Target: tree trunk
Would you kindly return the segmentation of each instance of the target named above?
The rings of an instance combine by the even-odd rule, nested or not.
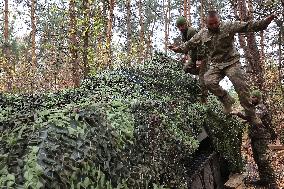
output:
[[[200,2],[200,22],[201,28],[205,27],[204,16],[204,1],[202,0]]]
[[[254,33],[247,33],[245,34],[246,38],[246,42],[243,34],[239,34],[239,39],[240,45],[244,50],[245,57],[247,61],[247,66],[246,70],[250,77],[250,84],[254,86],[256,86],[261,90],[263,89],[264,79],[263,72],[260,54],[259,50],[257,46],[255,35]],[[241,21],[247,21],[253,19],[253,9],[251,1],[248,1],[248,5],[249,11],[247,9],[247,5],[245,0],[236,0],[236,4],[235,8],[239,10],[239,15],[237,15],[237,10],[235,10],[235,15],[240,18]]]
[[[171,13],[171,2],[172,1],[168,0],[168,14],[167,19],[168,17],[167,31],[168,37],[170,32],[170,27]],[[167,39],[168,41],[168,38]]]
[[[76,35],[77,31],[76,24],[76,19],[75,4],[75,0],[70,0],[69,7],[70,25],[70,29],[69,34],[70,42],[69,46],[71,55],[71,63],[70,61],[72,68],[72,79],[74,86],[75,87],[79,87],[80,83],[79,72],[78,55],[77,40]]]
[[[246,34],[248,47],[250,51],[251,57],[252,55],[252,60],[251,65],[253,69],[253,77],[256,79],[253,81],[257,81],[253,84],[256,86],[261,90],[263,90],[264,81],[263,68],[263,63],[261,60],[260,52],[259,51],[256,40],[255,33],[251,32]],[[249,9],[248,14],[248,18],[249,20],[253,20],[253,8],[252,1],[250,0],[248,0],[248,7]]]
[[[101,54],[102,49],[103,45],[103,34],[107,33],[106,32],[106,30],[104,26],[101,30],[99,30],[97,35],[98,35],[95,42],[96,46],[95,44],[95,49],[96,55],[102,57]],[[105,22],[104,11],[104,6],[102,7],[98,7],[97,14],[95,18],[98,20],[99,19],[103,19],[103,23],[107,23]],[[99,62],[97,66],[100,67],[101,67],[102,62]],[[95,35],[94,33],[93,35]]]
[[[279,58],[278,73],[279,71],[278,75],[280,76],[278,76],[281,89],[282,95],[283,100],[284,98],[284,88],[283,84],[284,76],[284,72],[283,68],[284,69],[283,59],[282,55],[283,57],[282,49],[281,49],[283,46],[282,42],[283,44],[284,30],[284,24],[283,26],[284,20],[284,0],[281,0],[282,8],[283,9],[282,12],[282,21],[279,21],[277,25],[278,25],[279,28],[280,26],[279,35]]]
[[[152,43],[151,39],[152,41],[151,36],[151,32],[150,30],[147,34],[147,39],[146,44],[147,42],[146,46],[147,44],[147,51],[146,56],[147,58],[150,57],[151,53],[151,43]]]
[[[191,16],[191,2],[192,1],[188,0],[187,5],[188,5],[187,10],[188,11],[187,15],[188,13],[187,17],[188,23],[190,27],[192,25]]]
[[[127,24],[127,57],[130,57],[132,45],[132,40],[131,25],[131,0],[127,0],[126,6],[127,12],[127,16],[126,20]]]
[[[3,54],[5,58],[6,64],[5,69],[7,73],[7,91],[11,92],[12,90],[13,73],[11,64],[10,59],[10,52],[9,35],[9,10],[8,6],[9,4],[8,0],[5,0],[4,4],[4,39]]]
[[[250,56],[248,48],[246,44],[246,42],[244,34],[240,34],[239,32],[238,37],[240,45],[240,47],[244,50],[244,54],[246,61],[246,72],[250,74],[252,73],[251,63],[250,65],[248,62],[251,62],[252,57]],[[235,0],[234,4],[232,6],[234,7],[234,11],[235,17],[239,18],[241,22],[242,21],[246,20],[246,14],[247,16],[246,9],[245,7],[244,9],[244,0]],[[252,85],[251,80],[249,80],[249,85]],[[238,13],[239,10],[239,15]]]
[[[106,45],[106,55],[107,55],[105,60],[106,66],[110,66],[111,64],[111,47],[112,35],[112,31],[114,16],[113,12],[114,10],[115,4],[115,0],[110,0],[109,3],[110,3],[109,6],[108,22],[107,26],[107,30]]]
[[[142,11],[143,11],[142,8],[143,8],[142,6],[142,2],[143,1],[139,0],[138,5],[139,16],[140,20],[139,18],[140,32],[140,42],[139,40],[140,46],[140,50],[139,48],[140,54],[138,60],[139,63],[141,63],[144,57],[144,40],[145,42],[144,37],[144,21]]]
[[[284,88],[283,86],[284,74],[282,62],[283,61],[282,48],[282,40],[283,42],[282,36],[284,32],[283,22],[281,22],[281,24],[279,32],[279,38],[278,45],[279,51],[278,49],[279,53],[279,58],[278,62],[279,60],[278,67],[278,74],[279,82],[282,94],[282,98],[284,98]],[[284,7],[284,0],[283,2],[283,9]]]
[[[261,60],[263,63],[265,59],[264,55],[265,57],[264,46],[265,46],[264,43],[265,38],[264,37],[264,33],[262,30],[260,33],[261,40],[260,38],[261,51],[260,56],[261,56]]]
[[[179,7],[179,15],[183,15],[183,2],[180,2]]]
[[[8,43],[9,29],[8,24],[9,26],[9,19],[8,21],[9,14],[8,3],[9,5],[8,0],[5,0],[4,13],[4,40],[5,44]]]
[[[165,25],[165,29],[164,34],[165,32],[164,47],[165,52],[167,55],[167,51],[168,47],[167,49],[168,41],[168,28],[169,22],[168,24],[169,20],[168,16],[169,8],[169,0],[167,1],[167,5],[166,6],[165,0],[163,0],[164,14]]]
[[[187,4],[188,6],[187,0],[184,0],[184,5],[183,7],[184,11],[183,9],[184,14],[184,17],[187,18]]]
[[[261,31],[260,34],[260,45],[261,49],[260,54],[260,62],[262,63],[261,67],[262,65],[262,72],[264,78],[266,74],[265,63],[265,52],[264,48],[265,48],[264,42],[265,40],[264,31]],[[264,99],[267,99],[268,95],[267,93],[264,93]],[[266,88],[265,83],[263,80],[263,86],[261,86]]]
[[[240,0],[236,0],[232,6],[233,6],[234,10],[235,17],[239,18],[241,22],[242,21],[246,20],[246,10],[243,5],[244,1]],[[238,37],[240,45],[240,46],[244,51],[245,57],[248,62],[251,58],[249,54],[248,55],[248,50],[247,48],[245,39],[244,34],[240,34],[239,32]],[[247,64],[246,72],[251,72],[251,69],[249,64]],[[239,15],[238,13],[239,10]]]
[[[83,0],[83,4],[84,20],[83,41],[84,39],[83,50],[83,56],[84,74],[84,78],[86,78],[89,73],[89,64],[88,60],[89,48],[89,36],[90,14],[90,7],[89,0]]]
[[[152,40],[154,32],[154,31],[156,20],[154,20],[153,23],[151,30],[148,32],[147,47],[147,56],[150,56],[151,57],[153,49],[152,44]]]
[[[31,3],[31,25],[32,29],[31,34],[31,41],[32,47],[31,54],[32,52],[31,67],[31,88],[32,92],[34,91],[35,83],[34,84],[35,78],[35,74],[37,65],[36,58],[36,44],[35,40],[36,32],[36,21],[35,14],[36,4],[36,0],[32,0]]]

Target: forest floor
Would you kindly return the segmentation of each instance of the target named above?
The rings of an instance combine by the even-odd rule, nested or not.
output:
[[[258,179],[258,170],[257,166],[254,161],[252,154],[252,151],[249,137],[246,135],[244,135],[243,140],[242,151],[243,157],[246,161],[246,166],[245,164],[246,173],[245,171],[244,176],[248,179],[253,180]],[[284,188],[284,150],[271,150],[272,161],[273,167],[275,171],[278,183],[279,188]],[[256,188],[254,189],[259,189],[262,187],[253,187],[248,186],[245,188],[251,189]],[[276,144],[280,145],[280,141],[277,141]]]

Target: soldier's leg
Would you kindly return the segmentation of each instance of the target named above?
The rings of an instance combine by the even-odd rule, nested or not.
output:
[[[249,118],[252,124],[261,124],[261,123],[260,119],[257,118],[255,112],[255,108],[252,103],[251,100],[250,93],[250,89],[247,83],[246,84],[246,79],[243,71],[241,68],[241,64],[238,62],[226,68],[225,72],[228,77],[232,83],[236,92],[237,92],[240,102],[245,111],[246,116]]]
[[[224,73],[223,75],[222,70],[220,70],[217,68],[210,68],[204,75],[204,81],[207,88],[210,92],[217,96],[224,106],[224,112],[226,113],[230,113],[231,111],[231,107],[234,102],[234,100],[219,84],[219,83],[224,77]]]
[[[201,64],[199,66],[199,81],[201,89],[201,93],[202,95],[201,100],[204,104],[207,100],[208,94],[208,90],[205,84],[204,78],[204,74],[205,74],[207,70],[207,66],[205,61],[201,61]]]
[[[220,70],[214,68],[210,68],[204,75],[204,81],[205,85],[210,92],[211,92],[218,97],[221,97],[227,94],[227,93],[219,84],[219,83],[224,77]]]
[[[199,71],[196,67],[192,67],[184,66],[183,69],[185,73],[189,73],[193,75],[198,75]]]
[[[275,174],[271,164],[271,157],[268,146],[269,142],[269,139],[263,138],[258,138],[252,137],[251,140],[252,149],[253,153],[253,157],[258,167],[259,175],[261,181],[268,184],[272,184],[276,183]]]
[[[197,68],[195,63],[194,63],[190,60],[183,62],[183,71],[184,69],[185,73],[189,73],[194,75],[198,75],[199,71],[199,69]]]

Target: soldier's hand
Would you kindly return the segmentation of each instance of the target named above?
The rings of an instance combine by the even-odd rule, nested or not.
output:
[[[171,50],[175,52],[177,52],[181,49],[177,46],[173,45],[168,45],[167,47]]]
[[[172,50],[175,46],[173,45],[168,45],[167,47]]]
[[[230,114],[230,115],[239,117],[240,118],[246,121],[248,121],[248,117],[240,112],[236,110],[233,110]]]
[[[181,49],[177,46],[171,49],[171,50],[175,52],[179,52],[180,50]]]

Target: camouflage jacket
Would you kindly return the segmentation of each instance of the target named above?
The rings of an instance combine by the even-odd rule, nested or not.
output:
[[[212,32],[205,28],[202,29],[195,35],[191,39],[180,46],[178,52],[182,53],[183,52],[187,52],[191,49],[193,49],[203,44],[206,48],[206,52],[208,55],[208,62],[211,67],[216,67],[222,69],[238,61],[239,61],[240,55],[236,49],[234,45],[234,35],[237,33],[253,32],[265,30],[269,24],[269,21],[266,19],[258,21],[242,22],[239,21],[222,23],[221,22],[219,32]]]
[[[277,136],[272,125],[272,119],[268,110],[264,104],[262,103],[260,103],[256,105],[255,108],[256,115],[260,118],[262,122],[264,127],[254,127],[250,126],[249,128],[250,136],[255,138],[270,138],[274,140]],[[244,112],[240,112],[239,118],[240,116],[243,120],[244,119],[248,120],[248,116],[247,118]]]
[[[186,31],[187,32],[181,32],[182,38],[182,42],[186,43],[188,41],[198,32],[192,27],[188,27]],[[185,53],[185,54],[189,54],[189,55],[191,59],[191,61],[190,62],[194,64],[195,64],[195,63],[197,59],[197,49],[196,47],[186,52]]]
[[[266,128],[270,128],[271,126],[271,117],[268,111],[268,110],[264,104],[260,103],[256,105],[255,108],[257,116],[260,118]]]
[[[193,27],[188,27],[187,31],[183,33],[181,33],[182,35],[182,41],[185,42],[189,41],[197,32]]]
[[[205,55],[204,50],[205,49],[200,46],[198,46],[194,48],[184,53],[187,54],[188,52],[193,63],[197,62],[196,61],[196,60],[200,60],[204,59]],[[191,39],[195,34],[197,34],[196,28],[195,30],[193,27],[188,27],[187,31],[185,33],[181,33],[182,37],[182,41],[185,43]]]

